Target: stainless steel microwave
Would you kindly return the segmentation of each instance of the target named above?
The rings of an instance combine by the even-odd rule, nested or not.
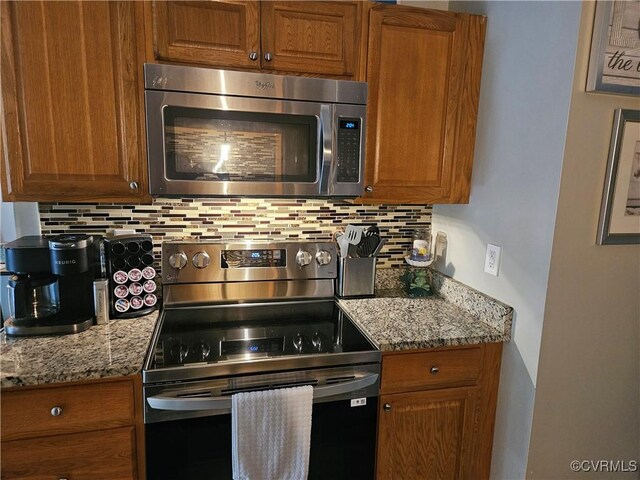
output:
[[[145,63],[145,93],[150,194],[158,196],[354,197],[363,194],[367,83],[336,80],[275,75]]]

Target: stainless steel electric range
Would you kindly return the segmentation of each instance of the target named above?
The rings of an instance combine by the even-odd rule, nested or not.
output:
[[[333,242],[214,243],[189,241],[164,243],[162,253],[163,307],[143,369],[147,466],[148,479],[231,479],[231,395],[238,392],[312,385],[314,396],[309,479],[370,479],[374,477],[376,425],[381,353],[334,301],[334,284],[337,273],[337,254]]]

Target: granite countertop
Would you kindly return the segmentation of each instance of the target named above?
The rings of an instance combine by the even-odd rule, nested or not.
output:
[[[419,349],[471,344],[509,341],[511,337],[512,308],[434,270],[428,269],[429,283],[435,294],[431,297],[411,298],[405,294],[397,274],[379,269],[376,281],[376,297],[363,299],[343,299],[338,302],[355,323],[368,334],[381,351],[390,351],[408,349]]]
[[[48,337],[7,337],[3,331],[0,335],[0,387],[5,388],[10,387],[74,381],[114,376],[125,376],[141,372],[146,351],[158,316],[158,311],[148,315],[132,319],[111,320],[106,325],[96,325],[85,331],[77,334]]]
[[[398,278],[403,269],[379,269],[376,280],[376,298],[342,299],[338,302],[359,327],[366,332],[382,351],[429,348],[446,346],[509,341],[511,337],[512,308],[431,269],[427,270],[429,284],[436,295],[424,298],[410,298],[404,293]],[[73,381],[114,376],[125,376],[141,372],[145,355],[158,315],[158,311],[146,316],[127,320],[111,320],[108,324],[95,326],[80,334],[49,337],[33,337],[11,338],[0,332],[0,388]]]

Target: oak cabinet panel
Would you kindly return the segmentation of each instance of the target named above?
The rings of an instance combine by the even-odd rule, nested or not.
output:
[[[488,479],[489,475],[502,347],[501,343],[439,348],[419,351],[411,350],[383,353],[381,388],[378,417],[377,480],[446,479]]]
[[[467,203],[469,195],[485,28],[485,17],[400,6],[377,5],[370,11],[367,77],[369,88],[366,162],[366,192],[361,201],[368,203]]]
[[[146,193],[146,168],[141,75],[144,37],[141,6],[133,2],[92,2],[74,1],[62,2],[35,1],[31,2],[1,2],[2,36],[1,52],[2,70],[3,143],[2,147],[4,172],[2,176],[3,199],[13,201],[73,201],[106,200],[139,202]]]
[[[443,479],[470,478],[464,476],[464,472],[469,472],[470,450],[473,434],[473,419],[478,388],[458,388],[432,391],[424,391],[380,396],[380,401],[378,442],[380,451],[385,451],[378,458],[377,476],[378,480]]]
[[[317,1],[281,2],[267,1],[262,3],[262,31],[263,69],[294,72],[323,74],[350,77],[354,77],[359,44],[361,11],[362,7],[358,2],[327,2]],[[271,61],[264,60],[267,54],[273,55]]]
[[[142,389],[140,376],[125,377],[29,387],[18,387],[3,389],[0,399],[1,407],[2,437],[0,445],[0,478],[5,479],[56,479],[60,478],[77,479],[141,479],[145,478],[144,445],[144,429],[142,407]]]
[[[258,56],[260,51],[259,20],[260,4],[256,1],[157,1],[153,3],[154,15],[155,55],[158,60],[192,63],[225,67],[237,67],[247,69],[259,69],[260,65]],[[250,53],[256,54],[254,59]]]
[[[358,1],[258,1],[246,2],[225,0],[221,1],[157,1],[146,8],[152,8],[153,34],[153,53],[155,60],[230,68],[331,76],[350,78],[363,78],[364,58],[362,37],[364,12],[369,7]]]
[[[382,366],[382,375],[385,380],[384,384],[383,393],[389,393],[407,391],[424,388],[437,388],[453,386],[475,385],[479,378],[482,366],[482,349],[478,346],[460,349],[427,351],[387,356]]]
[[[135,446],[134,427],[124,427],[115,429],[83,433],[52,436],[6,442],[2,443],[2,479],[45,480],[68,478],[82,480],[108,479],[113,480],[131,480],[137,478],[134,458]]]

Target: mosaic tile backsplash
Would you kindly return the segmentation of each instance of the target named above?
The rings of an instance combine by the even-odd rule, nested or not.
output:
[[[401,266],[409,248],[413,228],[431,225],[431,206],[403,205],[357,205],[335,200],[227,198],[203,199],[186,199],[156,198],[152,205],[88,204],[39,204],[42,231],[44,235],[74,232],[104,234],[115,228],[135,229],[136,233],[148,233],[154,237],[154,255],[159,259],[161,242],[190,236],[204,239],[225,241],[234,240],[292,240],[299,239],[330,240],[334,232],[343,228],[350,223],[362,225],[376,224],[388,242],[383,248],[378,261],[378,268]]]

